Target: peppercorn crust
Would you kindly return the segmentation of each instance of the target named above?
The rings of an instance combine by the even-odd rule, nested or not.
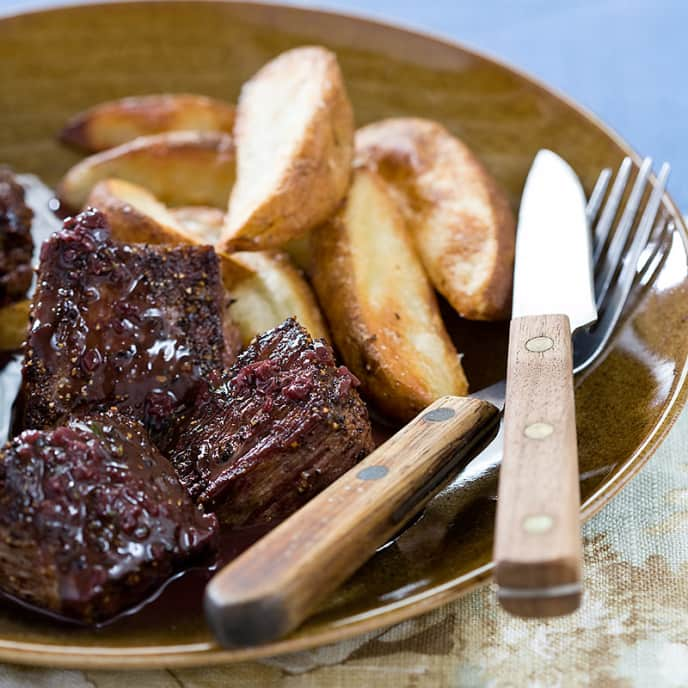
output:
[[[42,429],[52,427],[73,412],[115,409],[142,421],[160,446],[169,440],[169,434],[193,403],[198,386],[230,362],[226,351],[222,317],[223,297],[218,260],[212,247],[127,245],[112,240],[103,214],[91,209],[65,221],[64,229],[51,237],[42,247],[37,286],[32,305],[30,331],[24,346],[23,390],[24,409],[22,428]]]

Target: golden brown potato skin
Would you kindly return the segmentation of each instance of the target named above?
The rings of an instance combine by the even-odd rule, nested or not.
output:
[[[293,264],[287,254],[279,251],[233,252],[231,259],[252,273],[249,277],[237,279],[228,286],[232,296],[229,312],[232,319],[238,325],[242,335],[243,344],[247,345],[255,336],[275,327],[290,317],[295,317],[298,323],[306,329],[314,339],[323,338],[329,341],[330,336],[317,302],[311,288],[301,273]]]
[[[192,235],[184,230],[163,204],[144,188],[119,179],[106,179],[96,184],[90,192],[86,205],[100,210],[107,218],[113,237],[120,241],[131,243],[165,244],[194,243]]]
[[[206,205],[225,208],[234,181],[235,171],[235,156],[233,140],[230,135],[222,133],[185,132],[167,133],[139,138],[112,149],[88,157],[78,163],[67,172],[58,187],[58,196],[63,204],[70,209],[77,210],[83,207],[91,190],[99,181],[109,178],[118,178],[140,185],[152,193],[163,203],[174,206],[193,205]]]
[[[234,132],[237,148],[237,181],[232,191],[225,227],[220,242],[221,248],[229,251],[274,248],[302,235],[328,218],[340,204],[349,185],[353,150],[354,119],[352,109],[335,55],[322,47],[303,47],[285,52],[266,65],[243,86],[237,108],[237,117]]]
[[[234,125],[235,109],[233,105],[205,96],[193,94],[154,94],[142,96],[134,96],[102,103],[77,114],[70,119],[60,133],[59,138],[65,143],[90,153],[102,151],[125,143],[138,137],[179,130],[212,131],[231,133]]]
[[[408,420],[441,395],[466,395],[468,386],[458,355],[444,327],[434,293],[418,258],[411,238],[407,232],[402,214],[383,180],[371,170],[362,169],[355,171],[346,205],[330,222],[314,231],[312,238],[313,259],[312,278],[316,293],[326,315],[336,345],[346,364],[361,380],[364,394],[382,413],[402,421]]]
[[[424,265],[435,287],[462,317],[477,320],[498,320],[508,317],[511,298],[515,234],[515,219],[505,194],[470,149],[436,122],[418,118],[394,118],[380,121],[361,128],[356,135],[356,162],[378,172],[390,185],[403,211]]]

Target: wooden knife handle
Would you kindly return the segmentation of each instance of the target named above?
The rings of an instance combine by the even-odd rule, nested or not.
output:
[[[518,317],[511,322],[504,422],[504,453],[499,482],[495,548],[495,576],[500,604],[509,612],[526,617],[556,616],[573,612],[579,606],[581,594],[582,548],[579,511],[580,501],[572,365],[571,331],[568,317],[561,315]]]
[[[492,437],[499,421],[497,409],[487,402],[466,398],[442,397],[422,412],[405,427],[298,511],[219,572],[207,586],[205,596],[206,619],[222,646],[244,646],[269,642],[293,630],[335,589],[420,510],[435,493],[448,482],[464,461],[482,449]]]

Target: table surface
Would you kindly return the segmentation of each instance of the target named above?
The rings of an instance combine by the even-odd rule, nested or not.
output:
[[[433,0],[429,2],[414,0],[295,0],[291,4],[362,13],[445,35],[506,61],[536,76],[590,109],[621,134],[639,153],[670,162],[674,168],[669,188],[680,207],[688,208],[688,74],[682,54],[683,30],[688,21],[688,3],[683,0],[483,0]],[[0,12],[66,3],[70,0],[0,0]]]

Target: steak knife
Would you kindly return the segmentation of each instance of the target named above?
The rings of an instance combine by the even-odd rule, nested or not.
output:
[[[498,598],[505,609],[520,616],[551,616],[570,613],[579,606],[581,595],[582,551],[579,508],[580,502],[572,364],[572,332],[597,320],[593,282],[591,238],[585,212],[586,198],[577,176],[565,161],[549,150],[539,151],[529,172],[521,202],[516,241],[513,306],[510,330],[504,423],[504,455],[500,472],[494,556]]]

